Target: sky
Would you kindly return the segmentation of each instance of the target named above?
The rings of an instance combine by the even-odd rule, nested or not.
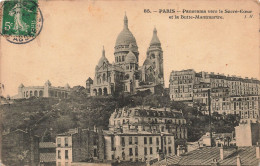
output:
[[[248,77],[260,78],[259,67],[259,7],[255,0],[222,0],[218,1],[214,0],[210,1],[205,0],[169,1],[117,1],[113,0],[107,1],[90,1],[86,0],[62,1],[57,0],[53,1],[43,0],[39,0],[39,7],[42,12],[44,20],[42,30],[40,34],[36,39],[29,43],[20,45],[10,43],[3,37],[1,37],[0,60],[0,82],[5,84],[4,95],[8,94],[12,96],[17,94],[18,86],[22,83],[26,86],[42,86],[48,79],[55,86],[63,86],[67,83],[71,86],[81,85],[85,87],[85,82],[88,77],[94,77],[95,73],[95,67],[102,55],[102,48],[104,44],[107,58],[111,64],[114,60],[114,48],[117,36],[123,30],[123,22],[125,11],[127,15],[129,28],[135,37],[139,48],[139,66],[142,65],[146,57],[146,52],[152,37],[154,27],[156,27],[158,36],[162,45],[164,60],[164,68],[165,84],[168,88],[170,71],[174,70],[193,69],[198,72],[203,71]],[[212,9],[217,10],[252,10],[253,18],[245,18],[245,13],[229,14],[203,14],[206,15],[220,15],[225,18],[218,20],[168,19],[174,13],[144,13],[144,9],[149,9],[152,11],[161,9],[190,10],[208,10]],[[180,13],[176,15],[196,15],[195,14]]]

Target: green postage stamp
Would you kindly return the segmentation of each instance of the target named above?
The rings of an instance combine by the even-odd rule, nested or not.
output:
[[[1,32],[2,36],[6,37],[6,39],[12,43],[18,44],[22,44],[30,42],[38,36],[42,28],[43,19],[42,14],[38,6],[38,0],[10,0],[8,1],[4,1],[2,5],[1,18],[2,19]]]

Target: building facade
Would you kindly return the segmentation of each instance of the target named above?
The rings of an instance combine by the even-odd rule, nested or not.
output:
[[[226,76],[222,74],[216,74],[212,73],[202,72],[197,73],[192,68],[187,70],[177,71],[172,71],[170,77],[170,96],[172,100],[177,101],[182,101],[189,102],[195,104],[201,104],[205,106],[206,110],[208,110],[208,90],[210,90],[211,106],[212,112],[217,112],[221,114],[239,114],[241,118],[259,118],[260,86],[260,81],[256,79],[243,78],[234,76]]]
[[[175,148],[174,135],[169,133],[153,133],[144,131],[134,132],[115,133],[111,131],[105,131],[104,134],[106,149],[106,160],[112,160],[131,161],[142,162],[152,160],[158,158],[161,152],[165,155],[170,155],[175,154]]]
[[[68,97],[70,93],[70,87],[67,83],[65,87],[56,87],[52,86],[50,81],[49,80],[43,85],[45,86],[31,86],[25,87],[22,83],[18,88],[18,93],[17,95],[12,97],[14,99],[20,99],[25,98],[27,99],[31,97],[44,97],[61,98],[68,98]]]
[[[103,160],[104,158],[104,142],[103,135],[101,132],[93,131],[86,129],[82,129],[78,128],[76,129],[72,129],[65,133],[57,135],[56,140],[56,165],[59,166],[71,166],[72,163],[75,162],[91,161],[98,160]]]
[[[163,61],[163,53],[160,41],[157,35],[157,31],[158,30],[154,29],[152,39],[146,53],[146,59],[143,64],[143,66],[139,66],[139,55],[138,46],[136,40],[134,36],[131,32],[128,27],[128,19],[126,15],[124,18],[124,27],[116,39],[116,43],[114,49],[114,53],[115,61],[111,64],[106,57],[104,48],[103,47],[102,55],[95,69],[95,76],[92,83],[88,78],[87,85],[86,83],[88,89],[90,86],[90,92],[91,96],[104,95],[108,95],[116,93],[123,92],[133,94],[139,91],[147,90],[148,89],[154,92],[154,88],[158,85],[164,86]],[[142,86],[146,86],[143,89]]]
[[[249,120],[250,121],[244,121],[239,124],[240,125],[235,127],[236,139],[236,145],[239,146],[250,146],[257,145],[260,140],[260,123],[258,122],[253,122]]]
[[[112,114],[109,120],[109,131],[117,134],[124,135],[129,135],[126,137],[134,137],[130,135],[139,135],[142,141],[145,137],[154,137],[151,139],[155,139],[155,137],[160,137],[161,134],[168,134],[170,140],[174,138],[174,147],[185,144],[187,139],[187,134],[186,121],[183,117],[181,112],[164,108],[128,108],[127,107],[120,109],[116,109]],[[172,154],[176,153],[176,148],[170,150]]]
[[[40,162],[40,166],[56,166],[56,144],[53,142],[40,142],[39,145]]]
[[[39,137],[37,136],[32,135],[29,133],[25,131],[18,129],[17,130],[7,133],[2,136],[2,156],[1,156],[3,164],[10,166],[24,165],[37,166],[38,166],[40,162],[39,149]]]
[[[148,161],[160,158],[159,155],[171,155],[176,154],[176,145],[183,143],[186,143],[187,136],[186,121],[180,112],[171,110],[164,108],[161,109],[157,108],[128,108],[126,107],[121,109],[116,109],[112,114],[109,120],[109,131],[104,131],[105,144],[106,148],[106,156],[107,160],[139,161]]]

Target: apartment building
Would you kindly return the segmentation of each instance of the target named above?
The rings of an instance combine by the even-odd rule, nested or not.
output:
[[[104,144],[103,135],[101,131],[95,131],[86,129],[82,129],[78,128],[76,129],[72,129],[65,133],[64,133],[57,135],[56,140],[56,165],[59,166],[70,166],[74,162],[89,161],[100,160],[104,159]]]
[[[175,150],[174,135],[169,133],[153,133],[145,131],[128,132],[120,133],[115,133],[111,131],[105,131],[104,135],[106,147],[106,160],[110,160],[133,161],[140,162],[152,160],[158,158],[159,154],[170,155],[175,154]]]
[[[177,101],[181,101],[205,105],[206,110],[208,110],[208,90],[210,90],[212,112],[217,112],[221,114],[225,113],[228,114],[239,114],[243,118],[255,118],[259,117],[260,87],[260,81],[256,79],[252,78],[243,78],[235,76],[226,76],[223,74],[208,73],[203,71],[198,73],[191,69],[186,70],[178,71],[172,71],[170,77],[170,96],[172,100]]]
[[[124,133],[130,131],[135,131],[133,132],[141,131],[145,131],[153,133],[157,133],[166,132],[174,134],[176,141],[181,140],[185,141],[187,138],[187,134],[186,121],[183,116],[181,112],[176,110],[171,110],[168,108],[128,108],[127,107],[120,109],[116,109],[112,114],[109,120],[109,131],[115,131]]]

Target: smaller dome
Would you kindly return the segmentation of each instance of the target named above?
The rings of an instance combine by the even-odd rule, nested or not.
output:
[[[152,61],[148,58],[147,57],[143,64],[143,66],[152,65]]]
[[[131,51],[127,54],[125,61],[125,63],[136,63],[137,61],[135,54]]]
[[[97,66],[99,67],[103,65],[105,63],[109,63],[108,59],[105,57],[105,52],[104,47],[103,45],[102,56],[99,61]],[[96,68],[97,68],[97,67],[96,66]]]
[[[103,65],[103,63],[109,63],[107,58],[104,56],[102,56],[99,61],[97,66],[99,67]]]

